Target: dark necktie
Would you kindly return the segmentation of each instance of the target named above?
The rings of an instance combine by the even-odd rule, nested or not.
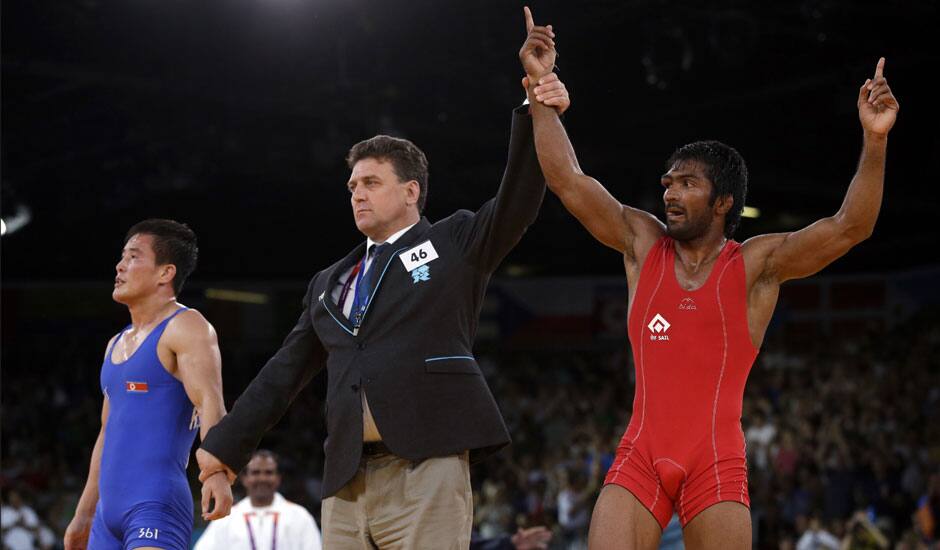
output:
[[[377,260],[382,252],[388,246],[388,242],[380,245],[373,244],[368,252],[367,256],[371,262],[367,270],[363,273],[356,286],[355,296],[352,308],[350,311],[350,319],[355,327],[359,327],[363,317],[368,307],[369,302],[375,287],[375,274],[379,262]]]

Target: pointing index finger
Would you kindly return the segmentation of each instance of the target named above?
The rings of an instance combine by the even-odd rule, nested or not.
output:
[[[528,6],[524,6],[524,11],[526,27],[527,32],[531,31],[534,26],[534,22],[531,11]]]
[[[885,58],[881,57],[877,63],[873,80],[877,81],[879,79],[883,77],[883,71],[885,63]]]

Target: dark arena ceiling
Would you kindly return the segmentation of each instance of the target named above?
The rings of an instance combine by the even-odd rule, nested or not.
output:
[[[111,280],[125,229],[144,217],[169,217],[188,222],[200,236],[201,260],[195,279],[300,279],[335,261],[360,239],[350,214],[343,157],[351,144],[380,132],[407,137],[424,149],[430,161],[429,219],[436,220],[460,208],[476,208],[495,192],[506,156],[511,109],[522,101],[518,50],[524,38],[522,3],[503,0],[464,2],[332,0],[209,0],[205,1],[11,0],[2,5],[2,216],[10,231],[2,237],[3,280]],[[859,85],[871,75],[879,55],[888,58],[885,72],[902,106],[891,137],[885,198],[876,234],[826,272],[879,272],[938,264],[936,164],[940,156],[938,89],[933,83],[940,61],[935,39],[940,13],[935,0],[872,2],[805,0],[792,2],[532,1],[536,22],[554,24],[559,53],[558,66],[574,102],[565,119],[584,170],[602,181],[623,202],[662,213],[659,179],[665,158],[679,145],[698,139],[719,139],[737,147],[748,161],[751,176],[748,203],[762,210],[760,218],[744,220],[737,239],[763,232],[792,230],[836,211],[853,173],[862,140],[854,103]],[[536,223],[503,266],[503,273],[543,276],[623,273],[618,256],[594,242],[551,196]]]

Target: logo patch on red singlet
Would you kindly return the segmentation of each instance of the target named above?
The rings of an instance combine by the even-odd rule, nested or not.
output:
[[[138,382],[126,381],[125,384],[126,391],[129,393],[146,393],[149,391],[147,382]]]
[[[661,314],[657,313],[652,319],[648,325],[649,330],[651,331],[650,340],[655,341],[668,341],[669,337],[665,334],[671,326],[670,324]]]
[[[678,307],[679,310],[690,311],[698,310],[697,309],[696,305],[693,299],[689,297],[685,297],[680,303]]]

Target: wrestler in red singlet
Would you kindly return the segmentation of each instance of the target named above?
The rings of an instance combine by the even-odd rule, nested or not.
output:
[[[814,274],[872,235],[883,195],[887,135],[895,121],[899,106],[883,75],[884,58],[858,90],[857,107],[863,133],[863,148],[856,172],[838,212],[797,231],[758,235],[741,244],[732,240],[746,201],[748,181],[746,164],[737,150],[717,141],[700,141],[680,147],[667,161],[662,179],[666,224],[649,213],[620,203],[597,180],[583,173],[565,130],[549,102],[567,100],[566,89],[555,74],[528,74],[524,82],[530,99],[537,154],[549,188],[598,241],[622,254],[631,298],[628,328],[635,360],[636,384],[633,415],[593,511],[588,543],[591,549],[657,549],[663,530],[674,512],[680,516],[686,548],[698,550],[750,548],[752,537],[744,440],[741,424],[744,384],[771,318],[783,282]],[[520,56],[529,48],[549,50],[555,46],[552,27],[533,27]],[[624,94],[611,109],[630,109],[630,99]],[[634,129],[622,128],[625,138]]]
[[[650,250],[640,275],[629,317],[628,331],[633,350],[636,375],[636,386],[632,418],[604,483],[620,484],[632,492],[653,514],[664,529],[676,511],[683,526],[699,512],[719,501],[736,500],[748,505],[745,443],[740,421],[745,381],[757,354],[748,332],[745,271],[739,243],[727,240],[703,286],[695,290],[683,290],[676,281],[674,240],[664,236]]]

